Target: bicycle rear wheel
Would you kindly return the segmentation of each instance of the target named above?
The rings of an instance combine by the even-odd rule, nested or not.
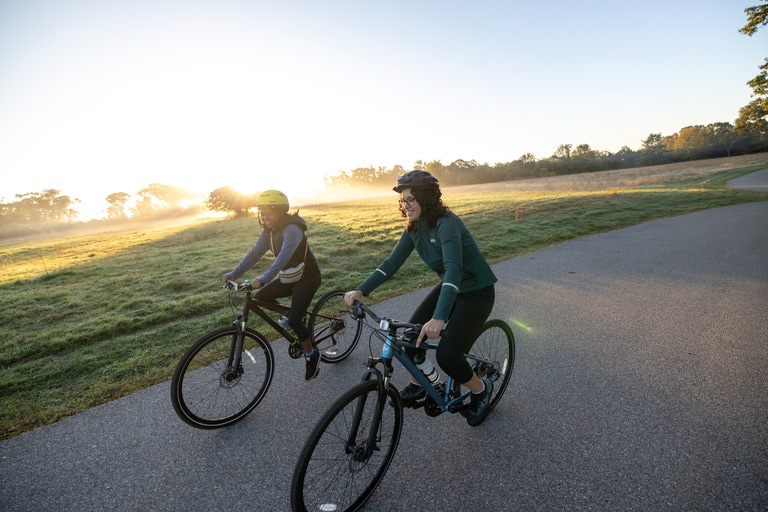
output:
[[[344,302],[344,291],[334,290],[323,295],[317,302],[309,316],[308,326],[314,346],[320,351],[322,361],[328,363],[340,362],[349,356],[356,346],[360,338],[362,330],[362,319],[355,320],[350,313],[350,309]]]
[[[380,425],[372,425],[373,417],[378,405],[378,382],[374,379],[361,382],[336,401],[316,426],[305,444],[295,467],[291,484],[291,505],[294,512],[330,510],[341,512],[355,511],[362,507],[380,483],[392,460],[399,442],[402,428],[403,410],[399,394],[392,384],[387,387]],[[372,427],[376,433],[375,447],[369,447],[368,440]],[[374,448],[367,459],[363,455],[368,448]]]
[[[477,359],[467,358],[474,371],[480,378],[487,377],[494,381],[493,394],[489,403],[489,410],[492,410],[501,398],[507,388],[514,365],[515,357],[515,343],[511,327],[501,319],[492,319],[485,323],[480,334],[472,346],[469,353]],[[494,369],[499,368],[498,374]]]
[[[233,326],[228,326],[211,332],[200,339],[189,349],[178,363],[171,382],[171,398],[174,409],[180,418],[191,426],[203,429],[214,429],[234,424],[252,411],[264,397],[271,383],[274,369],[274,355],[268,342],[258,332],[248,329],[244,332],[243,348],[239,365],[236,369],[227,365],[228,357],[237,340],[237,329]]]

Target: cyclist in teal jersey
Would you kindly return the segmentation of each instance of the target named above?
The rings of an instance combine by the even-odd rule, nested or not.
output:
[[[393,190],[399,193],[400,214],[406,219],[406,227],[390,256],[357,288],[345,294],[345,302],[350,305],[368,295],[396,273],[414,249],[425,263],[440,277],[440,283],[433,288],[415,310],[408,322],[423,324],[417,340],[417,347],[426,338],[440,340],[436,355],[438,365],[446,373],[472,391],[467,420],[472,427],[483,422],[488,413],[488,405],[493,385],[488,379],[479,379],[463,356],[469,350],[491,312],[495,301],[495,283],[497,279],[478,247],[470,232],[458,216],[442,203],[442,195],[438,181],[430,172],[415,170],[401,176]],[[404,402],[408,403],[426,396],[426,390],[411,380],[401,393]],[[418,366],[434,383],[438,378],[437,369],[427,360]],[[418,360],[425,349],[409,349],[409,354]],[[448,322],[447,332],[439,336]]]

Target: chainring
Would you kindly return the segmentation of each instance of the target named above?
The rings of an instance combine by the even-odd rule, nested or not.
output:
[[[298,359],[303,357],[304,352],[302,346],[298,343],[289,343],[288,350],[289,356],[293,359]]]

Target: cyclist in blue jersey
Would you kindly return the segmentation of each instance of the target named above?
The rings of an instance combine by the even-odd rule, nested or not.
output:
[[[494,305],[496,277],[464,223],[442,203],[442,195],[438,181],[430,172],[415,170],[400,176],[393,190],[399,193],[400,214],[406,219],[406,227],[390,256],[357,288],[345,294],[345,302],[350,306],[370,293],[395,274],[414,249],[425,263],[439,276],[441,282],[432,289],[412,314],[409,322],[423,325],[417,340],[417,347],[425,338],[437,339],[447,322],[449,327],[440,340],[436,355],[438,366],[458,382],[471,390],[467,421],[472,427],[481,424],[488,415],[488,405],[494,385],[487,379],[479,379],[462,355],[468,352],[490,314]],[[406,404],[425,396],[427,392],[412,379],[400,394]],[[436,370],[428,360],[418,366],[433,382],[437,380]],[[409,355],[424,353],[425,349],[409,349]]]
[[[223,282],[236,279],[256,264],[270,249],[275,257],[274,262],[261,276],[252,281],[252,287],[259,290],[253,296],[258,300],[276,303],[278,298],[291,296],[291,305],[287,317],[288,323],[301,342],[304,351],[306,364],[305,380],[314,379],[318,374],[319,352],[312,347],[309,331],[302,318],[321,284],[321,273],[316,259],[308,244],[306,234],[307,224],[297,213],[289,214],[289,201],[285,194],[276,190],[267,190],[259,195],[257,202],[259,222],[263,229],[254,245],[235,268],[221,277]],[[303,270],[297,280],[290,282],[290,278],[277,278],[280,271],[299,268],[303,262]]]

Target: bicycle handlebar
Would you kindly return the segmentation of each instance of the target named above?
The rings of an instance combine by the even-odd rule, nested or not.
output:
[[[398,322],[386,317],[379,317],[376,313],[359,301],[355,301],[353,307],[352,316],[356,319],[360,319],[364,317],[367,312],[379,325],[379,329],[386,331],[402,329],[414,329],[418,335],[422,327],[420,324],[416,324],[404,322]]]
[[[242,283],[238,283],[232,280],[228,280],[228,281],[220,287],[225,288],[230,290],[237,291],[252,291],[252,286],[251,281],[247,281]]]
[[[353,307],[352,314],[353,318],[358,319],[364,318],[366,313],[370,315],[372,319],[379,324],[379,329],[387,332],[391,332],[403,329],[403,340],[410,342],[415,342],[422,329],[423,325],[406,322],[398,322],[386,317],[381,317],[361,302],[356,300]],[[440,331],[440,336],[445,335],[448,331],[444,329]]]

